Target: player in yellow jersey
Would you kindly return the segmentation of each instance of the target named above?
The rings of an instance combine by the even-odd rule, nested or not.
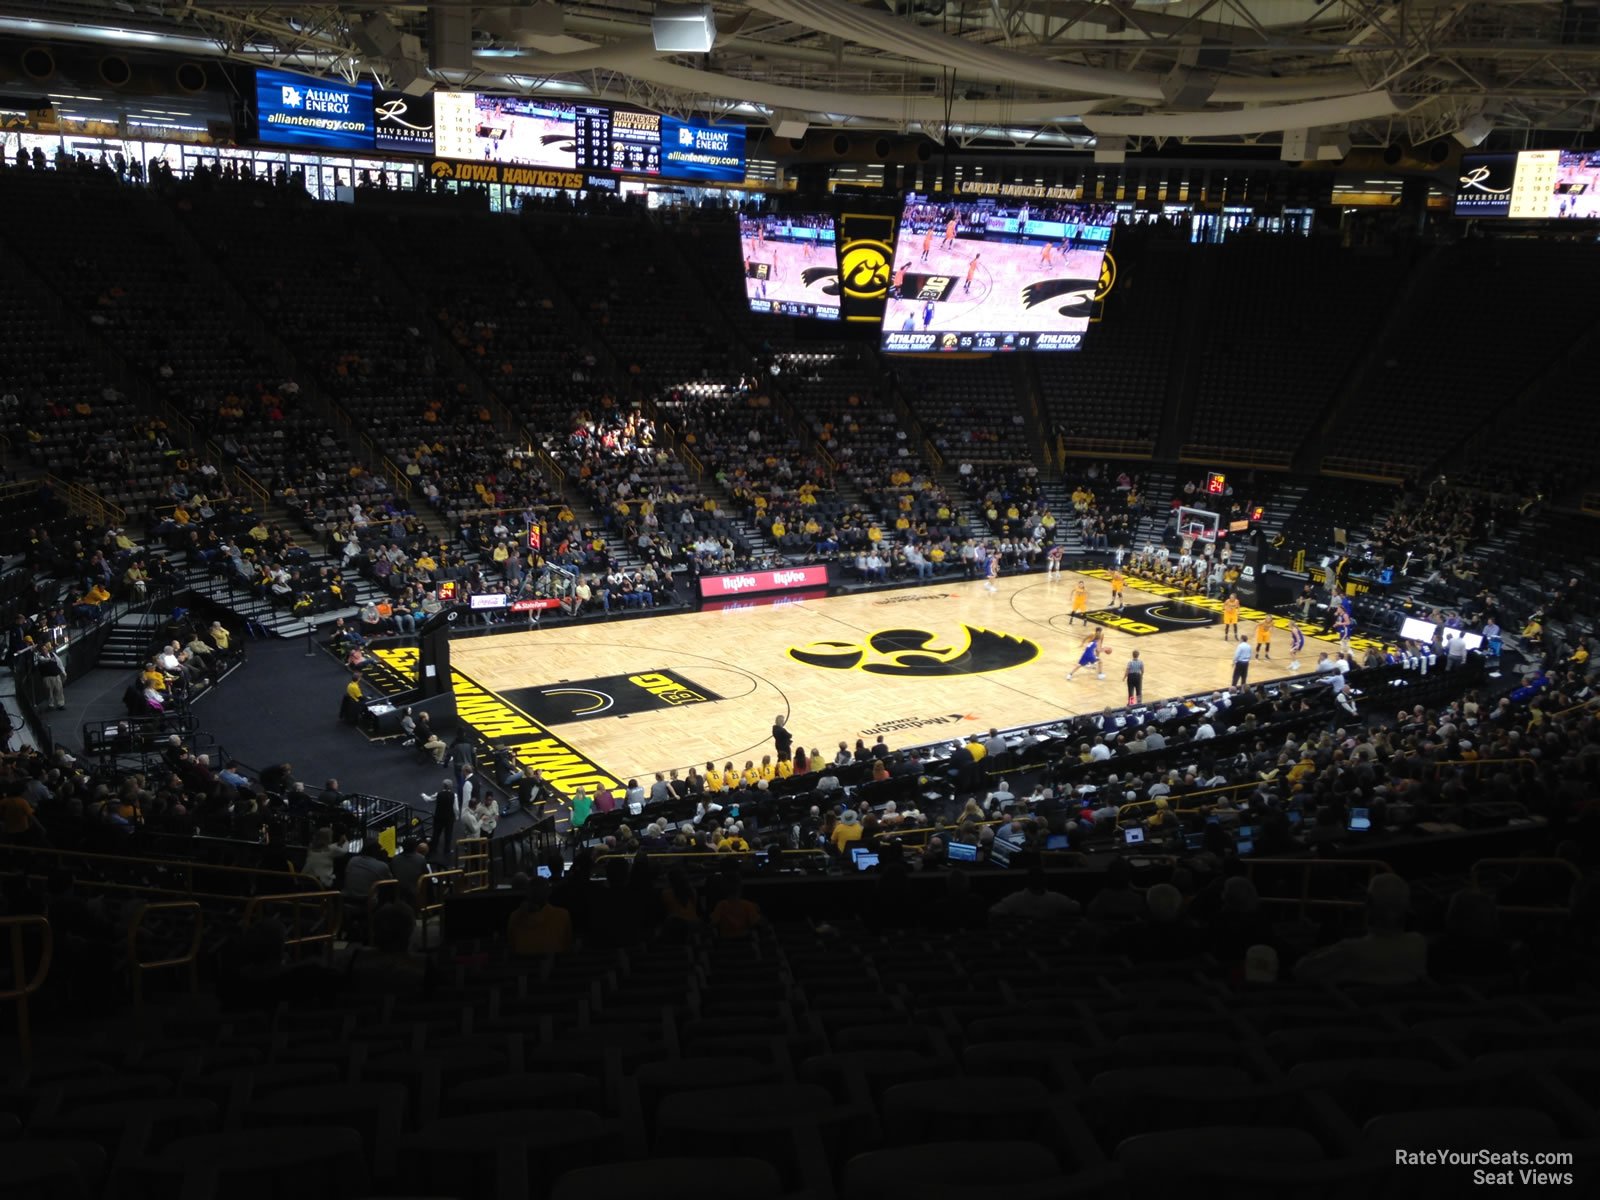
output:
[[[1272,620],[1268,618],[1261,621],[1256,625],[1254,655],[1256,659],[1265,659],[1270,660],[1270,649],[1272,634]]]
[[[775,770],[775,777],[778,779],[787,779],[792,777],[793,773],[793,764],[789,757],[785,756],[779,758],[776,763]]]
[[[770,755],[764,755],[758,770],[759,778],[770,782],[775,778],[776,770]]]
[[[707,761],[704,773],[705,789],[708,794],[720,792],[724,785],[723,775],[715,768],[714,762]]]
[[[1224,640],[1235,641],[1239,640],[1238,627],[1240,604],[1237,596],[1230,594],[1223,603],[1222,622]]]
[[[1111,607],[1117,610],[1124,609],[1124,596],[1125,578],[1119,568],[1114,568],[1110,577],[1110,585],[1112,597]]]
[[[741,776],[743,783],[753,788],[760,778],[759,772],[755,765],[753,760],[748,760]]]
[[[1076,583],[1071,600],[1071,609],[1068,620],[1069,627],[1075,618],[1081,620],[1085,625],[1089,624],[1087,617],[1088,598],[1086,586],[1081,579]]]

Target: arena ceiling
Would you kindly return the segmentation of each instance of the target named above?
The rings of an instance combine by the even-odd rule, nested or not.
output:
[[[258,0],[8,0],[0,10],[0,34],[346,74],[372,73],[385,82],[431,79],[436,86],[593,96],[667,112],[709,112],[755,124],[879,130],[1022,148],[1084,144],[1085,135],[1132,150],[1170,143],[1275,144],[1288,132],[1365,145],[1417,144],[1451,134],[1471,145],[1493,135],[1499,143],[1558,131],[1573,143],[1600,118],[1600,0],[866,0],[758,0],[713,3],[718,36],[709,54],[657,53],[651,34],[652,0],[484,5],[453,0],[412,5],[262,3]],[[453,27],[462,50],[452,65],[441,65],[440,45]]]

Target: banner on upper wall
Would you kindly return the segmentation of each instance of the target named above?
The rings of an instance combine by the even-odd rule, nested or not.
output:
[[[465,162],[437,159],[430,163],[429,174],[433,179],[452,181],[467,184],[498,184],[579,191],[589,186],[586,175],[575,172],[488,162]]]
[[[660,164],[662,176],[674,179],[737,183],[745,179],[745,127],[741,125],[688,122],[663,115],[660,119]]]
[[[841,213],[838,232],[838,250],[841,309],[844,319],[858,322],[881,323],[891,274],[896,219],[890,214],[847,213]]]
[[[353,85],[260,67],[256,72],[256,99],[257,133],[261,141],[329,149],[371,151],[374,145],[374,110],[372,83]]]
[[[374,98],[374,145],[376,150],[383,151],[429,154],[434,153],[434,101],[432,93],[418,97],[399,92],[379,91]]]

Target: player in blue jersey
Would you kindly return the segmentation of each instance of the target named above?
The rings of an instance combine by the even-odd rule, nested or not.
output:
[[[1305,635],[1298,623],[1292,619],[1288,621],[1291,659],[1289,665],[1290,672],[1298,671],[1300,667],[1299,656],[1304,647],[1306,640]]]
[[[1068,673],[1067,680],[1071,680],[1078,669],[1091,666],[1095,668],[1097,679],[1103,680],[1105,676],[1103,668],[1102,654],[1108,654],[1109,650],[1104,645],[1105,632],[1097,629],[1094,634],[1086,640],[1078,664]]]

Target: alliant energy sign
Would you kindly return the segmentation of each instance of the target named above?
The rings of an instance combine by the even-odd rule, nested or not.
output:
[[[700,577],[700,599],[709,600],[740,596],[814,588],[825,588],[828,583],[828,569],[826,564],[732,573]]]

